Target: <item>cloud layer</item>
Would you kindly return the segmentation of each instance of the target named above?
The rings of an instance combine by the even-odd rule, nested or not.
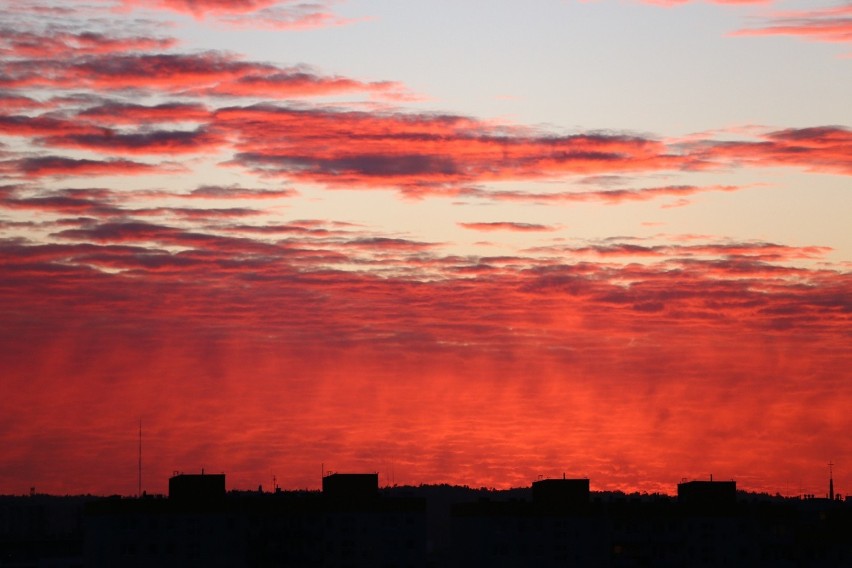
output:
[[[566,470],[593,478],[593,488],[670,492],[681,477],[702,475],[709,466],[753,489],[776,492],[784,477],[800,477],[831,455],[848,451],[852,278],[830,243],[739,236],[688,229],[653,234],[641,229],[675,217],[649,217],[647,206],[674,207],[776,189],[767,172],[846,180],[852,173],[852,129],[842,123],[730,129],[678,138],[648,133],[535,126],[426,108],[406,84],[323,72],[303,64],[260,61],[225,51],[188,48],[136,16],[166,14],[198,25],[306,28],[347,24],[324,2],[129,0],[65,6],[23,1],[4,8],[0,52],[0,368],[4,395],[0,405],[0,492],[51,491],[133,492],[135,485],[135,435],[139,416],[146,424],[146,477],[157,492],[174,469],[223,468],[235,487],[252,487],[275,474],[288,487],[317,487],[316,464],[323,462],[338,470],[395,470],[398,483],[443,482],[509,486]],[[839,9],[778,16],[769,27],[742,33],[781,33],[795,24],[804,36],[846,15]],[[615,235],[597,226],[607,215],[623,215]]]

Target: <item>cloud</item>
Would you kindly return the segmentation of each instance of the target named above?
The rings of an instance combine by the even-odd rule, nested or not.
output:
[[[651,139],[623,134],[583,134],[560,136],[521,129],[502,128],[465,117],[452,115],[373,113],[319,109],[304,110],[277,106],[259,105],[248,107],[228,107],[217,111],[214,125],[236,138],[235,146],[238,151],[231,163],[265,175],[274,175],[323,183],[332,186],[366,186],[408,188],[443,186],[474,181],[493,181],[505,179],[526,179],[618,171],[651,171],[678,166],[678,157],[667,154],[664,144]]]
[[[123,0],[126,5],[133,6],[147,6],[187,13],[200,17],[208,13],[243,13],[256,11],[278,3],[281,0]]]
[[[802,11],[779,12],[771,16],[761,26],[744,28],[731,33],[735,36],[759,36],[782,35],[793,36],[812,41],[838,43],[847,43],[852,42],[852,6],[847,5]]]
[[[781,262],[804,259],[821,259],[831,252],[830,248],[817,246],[799,247],[763,242],[738,242],[734,243],[714,242],[700,244],[680,245],[669,244],[663,245],[655,244],[651,245],[631,243],[617,242],[588,246],[554,245],[526,249],[526,252],[581,255],[591,255],[605,257],[652,257],[672,259],[688,259],[704,257],[710,259],[734,259],[743,258],[751,261],[772,262]]]
[[[27,178],[38,178],[48,176],[71,176],[132,175],[180,171],[174,166],[161,166],[120,159],[98,160],[69,158],[52,155],[46,155],[37,157],[0,161],[0,171],[10,175],[21,175]]]
[[[340,246],[349,247],[353,247],[376,251],[424,251],[434,248],[436,245],[432,243],[423,242],[406,239],[383,237],[371,237],[367,238],[357,238],[343,242]]]
[[[63,192],[29,197],[17,197],[7,196],[0,198],[0,203],[3,207],[11,209],[24,209],[62,214],[93,215],[101,216],[118,214],[121,210],[97,198],[93,198],[83,195],[76,195]]]
[[[702,141],[687,145],[690,156],[695,162],[691,165],[697,169],[722,165],[772,167],[781,166],[796,167],[812,172],[852,175],[852,131],[842,126],[823,126],[819,127],[777,130],[763,135],[760,141]]]
[[[62,119],[44,115],[33,117],[22,115],[0,115],[0,134],[5,135],[24,136],[31,137],[35,136],[40,137],[52,135],[87,135],[105,132],[105,129],[84,122]]]
[[[585,251],[564,251],[550,259],[441,257],[441,247],[382,234],[321,235],[304,232],[334,226],[331,222],[294,223],[286,241],[273,243],[156,223],[100,223],[56,234],[57,243],[0,242],[0,305],[5,317],[0,332],[0,362],[12,396],[1,401],[4,416],[18,418],[38,400],[43,409],[5,441],[6,452],[26,453],[39,432],[51,432],[71,420],[80,425],[72,451],[58,448],[53,461],[77,468],[80,453],[94,455],[75,476],[72,490],[115,491],[114,452],[100,458],[100,444],[121,446],[120,438],[94,436],[141,413],[154,432],[148,468],[154,484],[190,455],[226,470],[234,486],[250,486],[256,474],[254,446],[263,447],[262,471],[281,466],[292,486],[315,486],[314,459],[328,450],[340,468],[365,469],[373,461],[360,455],[388,445],[396,457],[399,482],[434,481],[524,485],[557,454],[589,455],[589,473],[602,487],[648,488],[649,479],[664,480],[671,463],[688,464],[709,454],[724,460],[740,443],[781,460],[793,443],[807,454],[812,433],[839,434],[850,426],[841,387],[848,382],[848,316],[852,311],[849,273],[785,266],[788,259],[823,252],[760,242],[705,241],[688,247],[645,245],[646,262],[606,252],[598,262]],[[807,422],[802,399],[838,416],[822,424]],[[772,487],[778,478],[756,463],[749,467],[755,488]],[[619,475],[609,470],[616,464],[643,466],[643,476]],[[27,480],[55,479],[26,458]],[[485,474],[466,469],[472,458],[489,464]],[[217,443],[209,447],[196,444],[201,427]],[[319,250],[315,238],[335,239],[333,250]],[[0,477],[15,490],[17,475],[3,470]],[[333,270],[328,262],[349,263],[350,270]],[[592,457],[604,448],[618,456]],[[250,433],[234,437],[233,424]],[[213,426],[201,418],[215,411]],[[748,405],[735,393],[748,391]]]
[[[770,4],[775,0],[702,0],[702,1],[716,4],[729,5],[743,5]],[[660,6],[671,7],[696,2],[699,0],[641,0],[646,3]]]
[[[676,140],[614,131],[562,132],[455,114],[394,109],[352,100],[406,96],[402,84],[320,73],[307,67],[276,65],[217,51],[189,52],[173,41],[139,33],[137,23],[86,36],[106,20],[56,25],[56,16],[94,12],[90,4],[53,5],[19,22],[0,39],[0,176],[0,376],[4,377],[0,424],[4,440],[0,484],[11,490],[130,492],[116,463],[136,463],[120,431],[142,414],[152,429],[150,478],[164,480],[179,463],[206,463],[227,471],[234,487],[256,486],[260,472],[276,471],[288,487],[316,487],[315,463],[334,457],[337,468],[374,472],[380,459],[398,459],[398,480],[524,485],[568,455],[603,487],[670,491],[685,469],[712,459],[751,468],[758,489],[778,483],[778,463],[807,465],[829,453],[818,440],[848,440],[849,328],[852,291],[848,263],[835,263],[827,246],[699,235],[674,235],[583,241],[548,233],[562,226],[528,222],[514,204],[630,203],[659,199],[674,202],[705,192],[739,192],[755,185],[707,182],[709,172],[781,166],[836,175],[852,174],[849,126],[718,131]],[[308,184],[337,189],[398,191],[405,198],[435,197],[503,202],[495,222],[459,224],[470,231],[525,231],[537,246],[480,257],[478,248],[338,220],[357,218],[357,210],[334,208],[337,218],[287,219],[287,214],[317,216],[332,195]],[[162,2],[144,6],[235,24],[281,9],[277,25],[329,25],[328,4]],[[238,166],[259,179],[232,184],[234,173],[220,166]],[[99,186],[94,176],[140,176]]]
[[[343,77],[325,77],[295,68],[270,73],[246,75],[229,82],[220,84],[206,91],[206,94],[237,97],[251,97],[281,99],[291,97],[322,96],[352,92],[367,92],[379,98],[403,99],[411,96],[402,84],[388,81],[367,83]]]
[[[850,174],[850,131],[841,125],[767,132],[758,141],[699,139],[668,145],[648,137],[624,134],[592,133],[559,136],[530,129],[502,127],[461,116],[423,114],[379,113],[258,105],[246,107],[225,107],[215,113],[214,125],[234,138],[235,156],[228,164],[241,166],[261,175],[315,182],[334,187],[361,187],[396,188],[408,196],[419,197],[431,195],[472,196],[507,200],[572,201],[604,201],[614,203],[659,197],[688,195],[703,191],[735,191],[738,186],[706,186],[681,185],[639,189],[527,194],[481,190],[470,186],[475,183],[509,180],[559,179],[569,176],[631,172],[686,171],[727,168],[745,165],[761,167],[787,165],[810,171]]]
[[[6,111],[11,111],[40,108],[42,105],[36,100],[24,95],[0,91],[0,108],[2,108]]]
[[[205,199],[266,199],[289,198],[299,194],[295,189],[275,189],[277,190],[244,188],[238,185],[224,186],[200,186],[190,192],[186,197]]]
[[[334,2],[323,0],[304,2],[299,0],[122,0],[127,7],[149,7],[154,9],[165,10],[188,14],[197,19],[213,18],[218,22],[234,26],[268,27],[285,30],[301,30],[344,25],[352,22],[334,14],[332,7]]]
[[[496,201],[544,203],[553,202],[600,202],[611,205],[634,201],[646,201],[664,197],[676,197],[714,191],[730,192],[745,189],[747,186],[707,186],[675,185],[669,186],[623,189],[616,189],[589,191],[557,191],[543,192],[512,190],[492,190],[475,187],[457,187],[446,189],[436,188],[420,190],[420,196],[431,195],[453,197],[466,197]]]
[[[242,207],[216,208],[197,208],[164,206],[134,207],[130,205],[137,201],[150,202],[152,197],[163,198],[193,198],[193,194],[164,193],[117,191],[98,188],[78,188],[47,191],[34,187],[9,185],[0,188],[0,207],[16,210],[30,210],[63,215],[87,215],[87,225],[100,219],[120,220],[124,222],[131,217],[176,217],[197,221],[245,217],[261,214],[260,210]],[[259,199],[288,196],[286,192],[268,192],[238,188],[221,188],[223,192],[214,192],[219,200],[252,198]],[[205,192],[216,188],[201,187],[202,195],[212,197]]]
[[[227,25],[238,27],[268,28],[277,30],[294,31],[311,30],[313,29],[344,26],[363,21],[370,18],[344,18],[334,13],[330,8],[330,2],[325,5],[316,3],[301,3],[294,6],[289,6],[284,3],[279,3],[250,14],[232,14],[219,17],[219,21]]]
[[[449,114],[409,112],[299,104],[221,104],[226,99],[283,98],[357,94],[390,98],[406,96],[406,88],[394,82],[365,82],[346,77],[322,75],[304,67],[283,67],[213,51],[197,53],[151,53],[144,51],[71,54],[66,57],[14,58],[3,60],[0,82],[17,91],[37,87],[56,92],[49,114],[6,114],[0,118],[0,133],[26,138],[35,150],[49,148],[52,155],[9,155],[2,168],[11,173],[20,165],[19,175],[33,177],[58,166],[60,160],[76,171],[104,171],[124,166],[153,172],[155,167],[120,159],[124,156],[147,155],[204,156],[215,152],[231,154],[222,165],[238,166],[263,178],[278,178],[335,188],[396,190],[409,199],[436,196],[465,197],[497,201],[622,203],[668,197],[680,200],[666,206],[685,205],[684,197],[704,191],[736,191],[740,186],[682,184],[640,188],[609,188],[592,192],[491,190],[482,184],[505,181],[562,180],[580,177],[606,179],[627,173],[686,172],[727,168],[787,165],[809,171],[848,174],[852,169],[849,163],[849,131],[844,125],[745,133],[733,140],[719,140],[710,135],[669,142],[651,136],[616,132],[585,132],[567,134]],[[111,98],[131,92],[166,98],[157,104],[145,105]],[[99,160],[55,155],[60,150],[88,152],[111,158],[112,165],[95,167]],[[32,99],[19,97],[16,104],[27,106]],[[77,92],[68,97],[64,91],[73,87]],[[109,37],[98,39],[109,46]]]
[[[204,129],[197,129],[193,131],[156,131],[133,133],[119,133],[112,131],[106,131],[93,134],[74,134],[48,137],[38,140],[41,144],[52,147],[89,150],[101,153],[120,154],[162,154],[169,155],[206,153],[215,151],[224,145],[226,141],[214,133]]]
[[[498,231],[531,232],[545,232],[557,230],[556,227],[546,225],[531,223],[507,222],[472,222],[466,223],[462,222],[457,224],[466,229],[485,232]]]
[[[281,99],[300,97],[324,96],[345,93],[367,93],[380,98],[400,99],[411,95],[402,85],[392,82],[366,83],[339,76],[323,76],[301,67],[286,68],[265,63],[246,61],[232,55],[210,51],[202,53],[117,53],[84,55],[61,58],[43,58],[8,60],[0,68],[4,73],[0,78],[0,88],[52,88],[56,89],[83,88],[112,91],[135,89],[141,91]]]
[[[137,104],[115,102],[113,101],[84,109],[77,114],[78,118],[110,125],[128,124],[139,125],[162,123],[196,122],[203,123],[209,121],[212,115],[210,109],[200,103],[164,103],[153,106],[148,106]]]
[[[73,32],[54,28],[50,28],[42,32],[19,30],[9,27],[0,27],[0,52],[4,57],[25,58],[52,58],[89,55],[106,55],[127,52],[168,49],[177,45],[177,40],[170,38],[159,38],[143,36],[114,36],[102,33],[89,31]]]

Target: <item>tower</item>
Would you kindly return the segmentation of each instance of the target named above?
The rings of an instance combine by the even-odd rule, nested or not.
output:
[[[834,496],[833,473],[833,469],[832,469],[834,464],[831,462],[828,464],[830,469],[829,492],[829,499],[833,501],[834,500]]]
[[[142,497],[142,420],[140,416],[139,423],[139,428],[138,451],[138,486],[137,497]]]

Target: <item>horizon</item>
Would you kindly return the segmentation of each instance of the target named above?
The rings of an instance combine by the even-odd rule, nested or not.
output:
[[[429,487],[444,486],[468,489],[476,491],[508,492],[532,488],[535,483],[540,481],[567,480],[585,480],[590,482],[589,492],[594,493],[613,493],[649,495],[659,495],[677,498],[677,487],[682,484],[695,482],[718,483],[732,482],[737,484],[737,479],[720,479],[712,474],[704,478],[682,478],[674,485],[674,493],[663,491],[626,491],[619,489],[595,488],[591,486],[591,479],[587,477],[548,477],[540,475],[525,485],[502,487],[492,487],[437,481],[426,483],[407,483],[399,484],[391,480],[388,472],[371,471],[353,472],[324,471],[320,478],[319,487],[281,487],[277,482],[277,476],[273,476],[271,489],[260,482],[256,487],[227,487],[228,474],[223,471],[208,471],[203,467],[199,472],[189,472],[174,470],[166,481],[176,477],[184,476],[215,475],[224,477],[226,492],[245,492],[271,494],[281,492],[322,492],[322,479],[334,475],[373,474],[377,476],[378,490],[412,487]],[[31,486],[28,494],[8,494],[0,493],[0,496],[21,497],[41,495],[56,497],[76,497],[80,496],[103,497],[118,497],[130,499],[149,497],[168,497],[169,491],[152,492],[147,490],[143,482],[141,493],[124,494],[114,493],[109,494],[77,493],[56,494],[38,492],[37,487]],[[806,500],[814,498],[821,499],[820,493],[783,493],[779,491],[773,492],[752,490],[738,485],[737,492],[755,495],[766,495],[788,499]],[[831,484],[834,475],[830,473],[826,488],[830,486],[839,501],[842,497],[851,497]],[[828,498],[830,489],[824,495]]]
[[[550,0],[534,3],[398,3],[386,0],[72,0],[15,0],[0,9],[0,493],[30,491],[132,494],[138,490],[138,426],[142,426],[143,484],[156,492],[172,471],[216,464],[238,486],[314,487],[327,463],[342,471],[384,471],[399,484],[464,483],[514,488],[543,475],[586,477],[613,491],[663,493],[682,479],[717,475],[764,494],[820,494],[832,462],[836,487],[852,487],[852,349],[852,105],[852,5],[833,0]]]

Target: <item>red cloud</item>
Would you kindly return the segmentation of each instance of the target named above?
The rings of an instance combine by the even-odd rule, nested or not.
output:
[[[164,167],[127,160],[116,159],[106,160],[75,159],[58,156],[41,156],[32,158],[24,158],[0,162],[0,171],[10,175],[21,174],[26,177],[33,178],[48,176],[80,176],[103,175],[133,175],[168,171]]]
[[[339,187],[348,185],[408,188],[463,183],[475,180],[524,179],[573,174],[618,171],[650,171],[674,167],[680,162],[660,142],[636,136],[608,134],[585,134],[569,136],[555,136],[516,129],[503,129],[465,117],[440,115],[375,114],[324,110],[296,110],[282,107],[256,106],[244,108],[226,108],[217,112],[214,125],[237,137],[236,148],[241,151],[232,162],[261,173],[315,181]]]
[[[230,82],[224,82],[206,91],[207,94],[241,97],[255,97],[280,99],[296,96],[322,96],[350,92],[368,92],[380,97],[399,99],[411,96],[401,84],[393,82],[382,82],[366,83],[343,77],[325,77],[295,69],[271,73],[248,75],[240,77]]]
[[[25,197],[13,197],[0,198],[0,205],[12,209],[25,209],[64,214],[87,215],[110,215],[119,213],[119,209],[109,204],[96,199],[60,193],[59,194]]]
[[[290,0],[124,0],[125,5],[134,6],[150,7],[189,14],[198,19],[212,16],[221,22],[237,26],[249,24],[284,29],[306,29],[344,24],[349,22],[331,13],[328,0],[309,3]]]
[[[37,109],[43,106],[41,103],[29,97],[18,94],[4,92],[0,92],[0,107],[6,111],[29,109]]]
[[[809,171],[852,175],[852,130],[839,126],[820,127],[780,130],[763,135],[763,140],[755,142],[743,141],[714,141],[700,142],[691,146],[690,153],[697,167],[703,167],[708,164],[746,164],[752,166],[787,166],[798,167]]]
[[[790,35],[813,41],[844,43],[852,42],[852,6],[839,6],[835,7],[805,11],[779,13],[772,17],[762,27],[747,28],[736,31],[731,35],[745,36]]]
[[[269,64],[246,61],[216,51],[196,54],[152,53],[137,53],[79,56],[72,56],[65,59],[25,59],[6,62],[0,69],[5,71],[5,75],[0,77],[0,87],[15,88],[41,87],[116,90],[136,89],[150,91],[272,98],[310,97],[341,93],[364,92],[380,97],[397,98],[410,96],[404,87],[394,82],[365,83],[342,77],[328,77],[316,74],[299,67],[284,68]]]
[[[39,140],[43,145],[55,147],[90,150],[103,153],[120,154],[164,154],[171,155],[209,152],[214,151],[225,144],[224,140],[212,132],[202,129],[191,131],[156,131],[136,133],[118,133],[111,131],[94,134],[76,134],[60,136],[52,136]]]
[[[85,122],[69,120],[42,115],[43,116],[32,117],[24,115],[0,115],[0,134],[32,137],[35,136],[40,137],[52,135],[86,135],[104,133],[104,129]]]
[[[256,11],[280,2],[282,0],[124,0],[125,4],[136,5],[148,5],[192,14],[198,16],[202,16],[206,13],[243,13]]]
[[[177,463],[208,463],[232,473],[235,487],[254,486],[272,470],[291,487],[317,486],[315,464],[332,455],[341,469],[376,470],[380,459],[396,459],[400,481],[524,485],[561,456],[572,456],[601,487],[651,491],[710,460],[753,473],[757,489],[775,491],[789,474],[827,455],[820,440],[832,440],[849,454],[849,353],[850,275],[825,262],[826,248],[700,238],[621,241],[524,251],[525,256],[442,256],[443,245],[326,221],[251,222],[260,209],[169,207],[153,199],[287,198],[291,191],[219,186],[151,191],[83,189],[49,191],[32,184],[0,186],[0,213],[49,212],[1,228],[18,238],[0,240],[0,416],[17,427],[4,434],[0,486],[23,493],[35,482],[41,491],[128,492],[115,463],[134,463],[135,449],[118,430],[140,414],[159,429],[148,466],[151,478],[165,480]],[[394,84],[368,83],[252,62],[221,54],[153,54],[76,35],[68,58],[51,57],[56,44],[27,47],[0,62],[0,84],[74,90],[48,115],[26,116],[42,104],[25,96],[11,96],[0,126],[4,134],[104,154],[163,153],[179,147],[233,149],[235,162],[262,174],[354,188],[393,187],[407,192],[511,200],[620,202],[739,188],[681,185],[580,192],[487,191],[473,184],[504,180],[534,180],[590,174],[726,167],[740,163],[850,174],[850,131],[842,126],[780,130],[742,141],[692,140],[679,148],[651,138],[611,133],[563,135],[449,115],[262,106],[214,109],[215,99],[190,98],[214,92],[266,97],[394,90]],[[162,173],[170,167],[127,160],[10,153],[0,163],[6,178]],[[138,88],[160,105],[144,106],[104,101],[105,92]],[[221,14],[219,3],[147,3],[192,12],[192,5]],[[506,221],[468,227],[513,230],[551,227]],[[256,3],[230,3],[226,10],[258,15]]]
[[[88,108],[78,113],[78,117],[87,120],[95,120],[100,123],[113,125],[120,124],[134,124],[141,125],[153,123],[198,122],[208,122],[213,114],[208,108],[199,103],[165,103],[154,106],[147,106],[134,104],[110,102],[97,106]]]
[[[148,423],[166,425],[148,464],[155,488],[187,454],[236,474],[231,483],[247,487],[275,466],[278,452],[286,454],[280,465],[293,486],[316,486],[316,452],[330,452],[341,466],[364,470],[380,447],[391,446],[400,481],[519,485],[559,454],[589,457],[588,472],[600,487],[644,490],[669,479],[669,469],[688,470],[699,459],[721,460],[750,473],[754,490],[782,486],[787,472],[760,465],[769,457],[786,460],[791,443],[803,447],[807,463],[825,451],[809,443],[814,435],[840,441],[851,424],[842,387],[852,379],[847,340],[851,279],[837,271],[796,269],[749,259],[667,258],[649,263],[579,262],[568,253],[530,268],[528,260],[442,258],[408,242],[357,237],[349,248],[380,263],[398,245],[415,256],[394,259],[396,271],[330,271],[327,264],[358,260],[299,240],[272,244],[153,224],[113,223],[61,234],[62,246],[0,242],[0,313],[0,363],[10,394],[0,402],[4,415],[24,425],[4,442],[4,452],[24,453],[46,433],[61,436],[69,420],[77,425],[73,448],[55,450],[52,462],[74,472],[74,491],[125,492],[110,472],[117,453],[96,451],[103,444],[127,445],[103,426],[143,414]],[[25,491],[35,477],[47,492],[66,488],[36,459],[26,459],[24,469],[7,469],[0,477],[9,491]],[[770,245],[708,242],[707,249],[760,251]],[[809,410],[800,410],[803,398],[832,414],[831,420],[815,423]],[[218,441],[208,448],[194,443],[202,430]],[[35,403],[55,410],[31,415]],[[215,425],[201,419],[215,411]],[[643,471],[618,474],[625,466]]]
[[[71,33],[53,30],[49,33],[38,33],[27,31],[21,31],[5,28],[0,39],[0,51],[12,57],[25,58],[48,58],[100,54],[112,54],[121,52],[166,49],[175,46],[178,41],[169,38],[133,37],[112,36],[100,33],[90,32]]]

